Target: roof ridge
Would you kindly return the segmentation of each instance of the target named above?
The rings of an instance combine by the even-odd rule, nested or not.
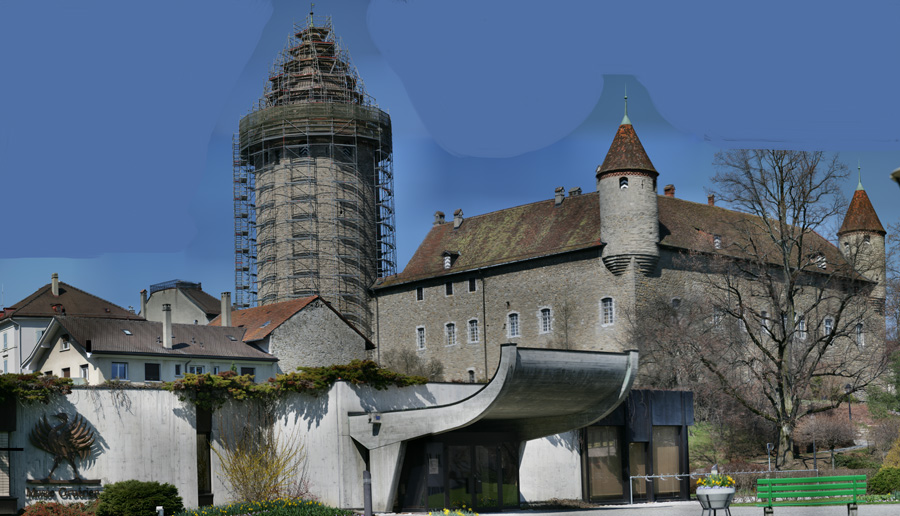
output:
[[[464,217],[464,220],[468,220],[495,214],[516,209],[543,203],[555,202],[555,198],[547,198],[518,205],[482,213],[475,215]],[[574,196],[575,197],[584,197],[592,195],[597,195],[598,191],[594,191],[585,193]],[[452,221],[448,221],[441,224],[434,225],[436,227],[452,224]],[[567,196],[566,199],[574,198],[572,196]]]

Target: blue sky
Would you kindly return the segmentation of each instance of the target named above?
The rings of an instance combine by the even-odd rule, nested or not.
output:
[[[552,197],[555,186],[594,191],[594,168],[602,162],[622,115],[622,97],[627,86],[630,118],[660,175],[659,185],[676,184],[676,196],[705,203],[714,152],[736,146],[834,150],[854,169],[861,162],[864,183],[884,226],[900,219],[900,190],[887,176],[900,165],[900,67],[896,20],[900,19],[900,4],[884,2],[773,2],[562,1],[558,2],[349,0],[316,2],[316,15],[330,15],[369,92],[393,118],[398,259],[402,268],[430,227],[434,211],[462,208],[467,216]],[[270,65],[292,29],[310,11],[308,3],[276,0],[214,0],[131,2],[0,1],[0,168],[2,172],[0,276],[5,304],[11,304],[48,282],[53,271],[65,281],[123,306],[138,305],[138,292],[152,283],[177,278],[200,282],[212,294],[233,290],[231,139],[239,120],[261,94]],[[845,184],[848,197],[856,185],[855,173]]]

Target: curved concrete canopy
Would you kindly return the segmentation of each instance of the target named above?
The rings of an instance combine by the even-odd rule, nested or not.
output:
[[[513,344],[502,346],[499,366],[492,380],[485,387],[469,397],[448,405],[380,413],[377,420],[370,414],[350,414],[350,436],[370,450],[424,436],[443,433],[467,427],[474,431],[514,433],[519,440],[530,440],[586,426],[604,417],[624,400],[630,389],[637,371],[638,351],[619,353],[550,350],[546,349],[518,348]]]

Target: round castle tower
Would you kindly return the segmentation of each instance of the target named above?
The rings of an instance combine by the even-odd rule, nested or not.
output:
[[[882,301],[882,306],[885,299],[885,282],[886,268],[885,237],[886,233],[863,187],[860,179],[849,206],[841,227],[837,234],[841,251],[849,263],[860,273],[877,284],[869,297]]]
[[[606,267],[614,274],[623,274],[631,263],[643,274],[648,274],[654,270],[659,258],[659,220],[656,182],[658,175],[643,147],[627,115],[627,95],[625,115],[603,163],[597,169],[596,174],[600,208],[601,238],[604,244],[602,259]]]

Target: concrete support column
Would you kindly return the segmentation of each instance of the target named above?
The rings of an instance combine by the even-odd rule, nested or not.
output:
[[[370,465],[372,477],[372,488],[373,510],[377,512],[389,512],[393,510],[394,498],[397,491],[401,469],[406,447],[406,442],[398,442],[370,450]]]

